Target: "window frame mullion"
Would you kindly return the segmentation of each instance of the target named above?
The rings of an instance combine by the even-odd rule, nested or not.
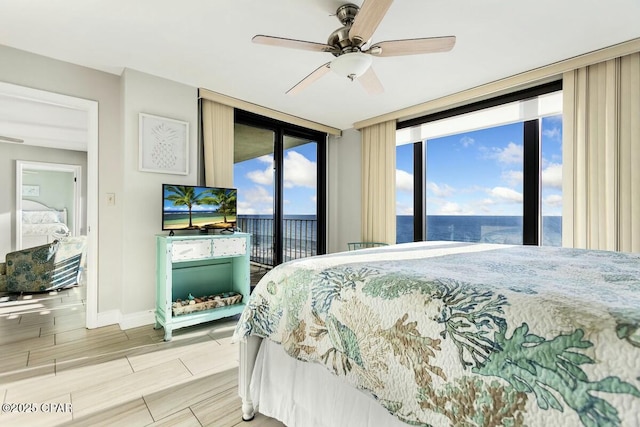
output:
[[[426,195],[424,182],[426,177],[425,164],[426,159],[425,152],[426,141],[420,141],[413,144],[413,213],[413,238],[415,242],[426,240]]]
[[[535,119],[523,122],[523,234],[523,245],[539,245],[540,239],[540,178],[541,174],[540,165],[540,119]]]

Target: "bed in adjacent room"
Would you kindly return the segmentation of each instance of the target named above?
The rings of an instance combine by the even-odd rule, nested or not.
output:
[[[56,239],[69,235],[70,230],[67,225],[67,209],[56,209],[35,201],[22,199],[22,248],[27,248],[41,245],[53,242]]]
[[[256,410],[282,421],[289,427],[350,426],[536,426],[569,425],[599,426],[640,425],[640,254],[560,248],[448,242],[420,242],[307,258],[286,263],[268,272],[256,287],[238,323],[234,337],[240,341],[240,395],[243,401],[243,418],[250,419]]]

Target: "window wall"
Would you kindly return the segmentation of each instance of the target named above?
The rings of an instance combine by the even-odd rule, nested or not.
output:
[[[562,180],[562,121],[561,117],[562,97],[560,83],[555,83],[526,91],[399,124],[397,155],[397,242],[424,240],[437,240],[515,244],[539,244],[559,246],[561,242]],[[413,198],[413,207],[409,208],[409,192]]]

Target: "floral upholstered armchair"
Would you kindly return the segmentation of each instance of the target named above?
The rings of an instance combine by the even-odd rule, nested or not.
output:
[[[78,284],[83,258],[86,251],[86,236],[65,237],[48,244],[25,249],[6,254],[6,263],[0,263],[0,291],[13,293],[30,292],[41,292],[61,289]]]

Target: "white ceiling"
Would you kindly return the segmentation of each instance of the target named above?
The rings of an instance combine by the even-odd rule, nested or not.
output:
[[[358,84],[330,73],[296,96],[284,95],[287,90],[316,68],[333,58],[330,54],[295,50],[252,44],[252,35],[263,34],[325,43],[330,33],[342,25],[332,15],[343,0],[183,0],[1,0],[0,5],[0,44],[117,74],[126,67],[193,86],[207,89],[341,129],[351,128],[354,122],[413,105],[585,53],[640,37],[640,0],[395,0],[371,41],[455,35],[457,42],[452,52],[402,57],[374,58],[373,67],[386,90],[382,95],[369,96]]]
[[[3,136],[22,140],[25,145],[31,145],[81,151],[87,151],[88,131],[87,125],[88,121],[88,113],[83,110],[31,98],[2,93],[2,87],[0,87],[0,142]]]

